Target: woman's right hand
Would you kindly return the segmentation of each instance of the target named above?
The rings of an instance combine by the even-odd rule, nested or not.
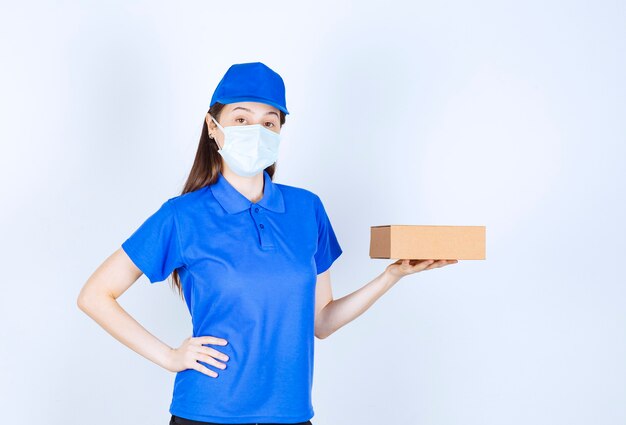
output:
[[[177,372],[189,369],[194,369],[207,375],[214,378],[218,376],[217,372],[210,369],[198,362],[199,361],[209,364],[221,369],[225,369],[227,365],[217,360],[228,361],[229,357],[225,354],[213,348],[205,346],[202,344],[225,345],[228,343],[225,339],[211,336],[193,337],[190,336],[184,340],[179,348],[172,349],[167,369],[172,372]]]

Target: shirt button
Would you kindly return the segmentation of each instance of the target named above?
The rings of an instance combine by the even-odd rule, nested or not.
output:
[[[264,225],[263,224],[259,224],[259,227],[262,229],[264,229]]]
[[[257,206],[254,211],[257,212],[259,212],[259,208]]]

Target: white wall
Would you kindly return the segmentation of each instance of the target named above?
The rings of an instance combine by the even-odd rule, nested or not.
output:
[[[5,422],[15,424],[166,424],[174,376],[117,342],[76,307],[76,295],[90,274],[164,200],[178,194],[190,168],[212,91],[230,64],[260,60],[279,72],[286,82],[289,111],[275,181],[311,189],[323,198],[344,252],[331,271],[336,299],[371,281],[391,261],[368,258],[369,226],[388,223],[487,225],[487,261],[467,261],[405,278],[363,315],[316,346],[313,424],[626,424],[626,291],[622,274],[625,253],[626,63],[626,6],[620,1],[391,2],[136,2],[23,1],[3,4],[0,13],[2,64],[0,68],[0,180],[3,275],[0,302],[2,376],[0,398]],[[176,347],[191,331],[189,314],[166,282],[151,286],[144,277],[119,299],[124,308],[159,338]]]

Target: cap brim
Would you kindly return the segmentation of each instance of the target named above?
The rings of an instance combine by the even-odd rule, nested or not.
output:
[[[273,106],[282,111],[287,115],[289,114],[288,110],[283,106],[273,101],[268,99],[251,96],[241,96],[237,97],[233,97],[219,98],[215,99],[211,105],[216,102],[222,103],[223,104],[227,104],[247,101],[263,103]]]

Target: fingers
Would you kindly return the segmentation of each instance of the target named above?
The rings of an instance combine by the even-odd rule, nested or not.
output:
[[[453,259],[451,260],[442,260],[428,259],[418,260],[402,259],[398,261],[400,266],[404,268],[409,274],[421,271],[433,269],[442,267],[446,265],[458,263],[458,260]]]
[[[191,368],[211,377],[215,378],[219,375],[215,372],[203,365],[195,361],[191,367]]]
[[[224,361],[228,361],[229,357],[225,354],[217,350],[210,347],[203,346],[199,346],[198,348],[197,346],[197,352],[199,353],[208,355],[220,360]]]
[[[220,338],[212,336],[200,336],[202,337],[198,337],[192,338],[192,342],[196,345],[209,344],[217,345],[221,345],[223,346],[228,344],[227,340]]]
[[[428,268],[431,264],[433,264],[435,260],[409,260],[403,260],[403,265],[404,264],[409,267],[415,272],[424,270]],[[413,262],[411,261],[416,261],[416,263],[414,264],[410,264]],[[406,263],[404,263],[404,261],[406,261]]]
[[[446,265],[458,263],[458,260],[436,260],[438,261],[431,260],[435,262],[433,262],[427,267],[423,270],[428,270],[442,267]]]
[[[220,369],[226,369],[226,364],[219,361],[219,360],[228,361],[229,357],[225,354],[218,351],[210,347],[207,347],[203,345],[193,345],[188,349],[191,350],[191,355],[193,359],[193,363],[190,367],[211,377],[215,378],[220,374],[199,363],[202,362],[208,364]]]
[[[224,363],[220,362],[213,357],[209,355],[201,353],[195,353],[196,360],[199,361],[209,364],[223,370],[227,367]]]
[[[187,338],[187,356],[186,366],[187,368],[196,370],[210,377],[216,378],[219,374],[199,362],[203,362],[223,370],[227,365],[217,360],[228,361],[229,357],[225,354],[211,347],[205,346],[204,344],[218,345],[225,346],[229,342],[225,339],[212,336],[201,336],[199,337],[191,337]]]

